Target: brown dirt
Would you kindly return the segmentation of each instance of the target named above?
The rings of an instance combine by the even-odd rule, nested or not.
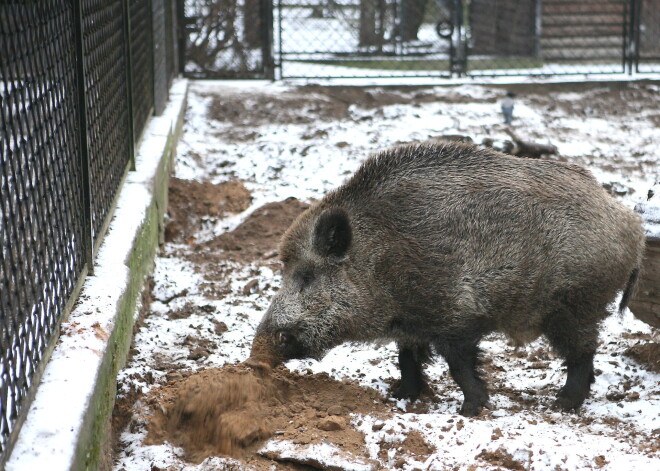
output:
[[[279,269],[278,248],[281,237],[297,216],[310,206],[294,198],[267,204],[257,209],[232,231],[225,233],[206,242],[198,242],[194,236],[199,229],[204,218],[207,220],[221,217],[226,212],[235,212],[244,210],[249,206],[251,198],[241,183],[233,181],[217,185],[177,179],[172,179],[170,190],[171,197],[169,208],[171,220],[166,229],[167,241],[186,242],[190,249],[176,252],[178,256],[192,262],[208,281],[202,285],[204,295],[211,299],[220,299],[230,292],[229,285],[232,273],[236,270],[237,266],[252,263],[269,266],[273,269]],[[168,314],[171,319],[186,318],[201,307],[187,305]],[[251,280],[244,288],[244,295],[261,292],[265,287],[259,286],[256,280]],[[166,304],[172,300],[159,300]]]
[[[269,336],[258,335],[254,338],[251,349],[250,357],[248,360],[253,365],[259,365],[261,364],[273,367],[279,364],[283,361],[280,355],[276,351],[274,347],[275,343],[275,340]]]
[[[310,206],[294,198],[289,198],[283,201],[266,204],[256,210],[246,218],[244,222],[232,231],[221,235],[205,243],[193,243],[191,250],[179,255],[195,265],[207,281],[201,285],[204,295],[211,299],[220,299],[230,293],[231,275],[237,268],[251,263],[269,267],[274,270],[279,269],[278,247],[281,237],[296,217]],[[261,293],[267,286],[260,286],[256,280],[249,280],[243,288],[244,294]]]
[[[225,259],[237,262],[248,263],[264,258],[269,261],[277,256],[277,248],[282,235],[300,213],[310,206],[294,198],[289,198],[281,202],[269,203],[257,209],[239,226],[233,231],[223,234],[200,246],[200,250],[207,250],[211,253],[216,253]]]
[[[223,131],[223,138],[239,141],[245,141],[259,137],[255,132],[242,126],[252,127],[256,125],[297,123],[302,124],[344,119],[349,118],[349,107],[354,104],[367,109],[381,107],[387,105],[403,103],[407,104],[436,101],[437,99],[432,90],[412,87],[390,87],[382,89],[371,90],[360,87],[327,87],[310,85],[274,95],[261,94],[233,93],[229,95],[213,94],[207,117],[224,122],[230,122],[239,126],[228,132]]]
[[[485,461],[492,465],[500,466],[507,469],[524,471],[526,469],[523,463],[514,459],[512,455],[507,452],[504,448],[501,447],[491,453],[483,449],[475,458],[476,459]]]
[[[350,118],[349,107],[355,105],[365,109],[375,109],[394,104],[407,104],[418,105],[431,102],[466,103],[482,102],[495,102],[498,97],[476,98],[469,93],[464,93],[459,89],[449,90],[440,94],[435,93],[433,89],[421,87],[385,87],[374,89],[358,87],[327,87],[315,85],[308,85],[273,95],[248,93],[213,94],[208,118],[237,125],[229,131],[223,129],[223,137],[229,140],[246,141],[259,137],[252,127],[265,124],[284,124],[293,123],[306,124]],[[641,80],[636,86],[623,82],[602,83],[597,88],[591,83],[523,84],[491,85],[489,87],[513,92],[530,100],[551,107],[560,107],[577,116],[593,113],[604,115],[638,110],[639,106],[654,98],[656,91]],[[583,92],[584,98],[558,101],[553,95],[561,92]],[[659,119],[653,114],[650,119]]]
[[[229,456],[238,458],[258,469],[269,469],[273,460],[255,453],[267,438],[277,435],[279,440],[287,440],[296,445],[307,445],[325,442],[331,442],[345,453],[366,459],[363,434],[351,427],[349,412],[366,413],[382,417],[389,416],[390,409],[384,404],[385,400],[374,390],[363,387],[349,381],[336,381],[325,373],[299,375],[282,367],[256,370],[243,365],[229,365],[222,368],[205,370],[185,377],[175,377],[165,385],[154,389],[146,401],[150,408],[148,444],[157,444],[169,441],[183,448],[187,460],[197,463],[210,456]],[[422,437],[412,433],[406,444],[413,454],[428,454],[429,450]]]
[[[660,373],[660,344],[655,342],[649,342],[647,343],[641,343],[633,346],[627,349],[624,354],[639,363],[643,368],[656,373]]]
[[[170,220],[165,230],[165,241],[170,242],[174,241],[178,242],[185,241],[190,243],[192,238],[199,228],[200,218],[218,218],[230,213],[238,213],[248,208],[252,199],[249,192],[240,181],[229,181],[218,184],[171,178],[169,188],[169,202],[168,213]]]

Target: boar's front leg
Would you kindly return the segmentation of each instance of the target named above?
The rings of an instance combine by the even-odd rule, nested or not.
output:
[[[419,345],[411,346],[405,346],[399,345],[399,365],[401,373],[401,379],[398,385],[393,389],[393,397],[400,399],[409,399],[413,401],[417,399],[423,389],[428,386],[424,378],[423,371],[423,365],[429,358],[428,347]]]
[[[479,349],[478,346],[478,340],[472,341],[463,341],[447,340],[443,339],[436,343],[437,351],[444,357],[448,364],[450,373],[463,392],[464,396],[464,401],[460,411],[461,415],[469,417],[478,415],[482,407],[488,407],[488,393],[484,382],[479,376],[477,370]]]

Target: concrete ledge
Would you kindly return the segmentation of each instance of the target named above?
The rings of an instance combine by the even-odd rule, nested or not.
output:
[[[152,118],[146,130],[136,157],[136,171],[129,173],[119,195],[114,217],[96,258],[94,274],[86,279],[81,294],[70,315],[61,325],[60,337],[44,372],[35,397],[6,466],[7,471],[40,471],[98,470],[116,393],[116,374],[125,362],[131,340],[138,299],[146,276],[152,269],[155,252],[162,234],[169,176],[182,126],[186,102],[187,80],[176,80],[170,91],[170,101],[162,116]]]

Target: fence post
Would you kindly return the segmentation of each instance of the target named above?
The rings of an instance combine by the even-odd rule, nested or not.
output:
[[[639,23],[640,3],[638,0],[629,0],[625,2],[624,30],[623,53],[623,72],[631,75],[636,67],[638,60]]]
[[[642,0],[632,0],[633,5],[631,23],[631,44],[630,59],[629,74],[634,73],[632,71],[639,72],[640,46],[640,32],[641,24],[642,4]]]
[[[262,57],[265,77],[274,81],[274,61],[272,52],[273,40],[273,5],[272,0],[260,0],[260,16],[261,30],[262,52]]]
[[[277,0],[278,30],[278,63],[277,65],[279,69],[279,78],[284,79],[283,66],[284,62],[283,39],[283,26],[282,9],[281,0]]]
[[[135,159],[136,147],[134,132],[133,99],[132,72],[132,55],[131,46],[130,23],[130,0],[123,0],[122,3],[124,19],[123,24],[123,28],[126,64],[126,82],[128,109],[128,115],[129,123],[128,130],[130,142],[130,170],[135,171],[136,167]]]
[[[83,23],[82,0],[72,0],[75,26],[76,74],[78,113],[79,144],[81,169],[81,185],[83,200],[83,231],[84,235],[83,246],[84,259],[87,266],[88,274],[93,274],[94,267],[93,258],[94,247],[92,221],[89,152],[89,146],[87,128],[87,101],[85,85],[84,47],[83,38]]]
[[[179,73],[184,74],[185,70],[187,40],[187,24],[185,14],[185,7],[184,0],[176,0],[177,33],[178,51],[178,63]]]
[[[453,32],[450,41],[450,72],[455,73],[460,77],[465,75],[467,71],[467,42],[464,37],[463,26],[464,19],[463,10],[463,4],[462,0],[452,0],[452,14]]]
[[[535,40],[534,53],[537,58],[540,58],[542,53],[541,47],[542,25],[542,5],[541,0],[535,0],[534,17]]]
[[[147,0],[148,4],[148,10],[149,12],[148,17],[149,33],[148,37],[151,44],[151,52],[149,56],[152,75],[151,79],[152,83],[152,105],[151,116],[156,114],[157,101],[156,78],[157,75],[155,55],[156,53],[154,33],[154,19],[153,0]],[[145,129],[148,122],[148,117],[145,123]],[[143,129],[142,133],[144,133]]]

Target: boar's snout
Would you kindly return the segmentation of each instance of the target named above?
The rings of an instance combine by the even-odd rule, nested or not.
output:
[[[269,334],[258,334],[255,337],[252,344],[250,356],[247,362],[249,364],[257,365],[261,363],[272,367],[276,366],[284,361],[284,359],[279,351],[276,344],[275,337]]]
[[[277,348],[281,353],[281,355],[285,360],[307,358],[310,356],[303,344],[299,340],[297,336],[291,330],[279,330],[275,335],[275,343]]]
[[[288,360],[306,358],[310,356],[293,331],[281,329],[273,333],[258,333],[253,340],[250,358],[252,361],[263,362],[271,366],[275,366]]]

